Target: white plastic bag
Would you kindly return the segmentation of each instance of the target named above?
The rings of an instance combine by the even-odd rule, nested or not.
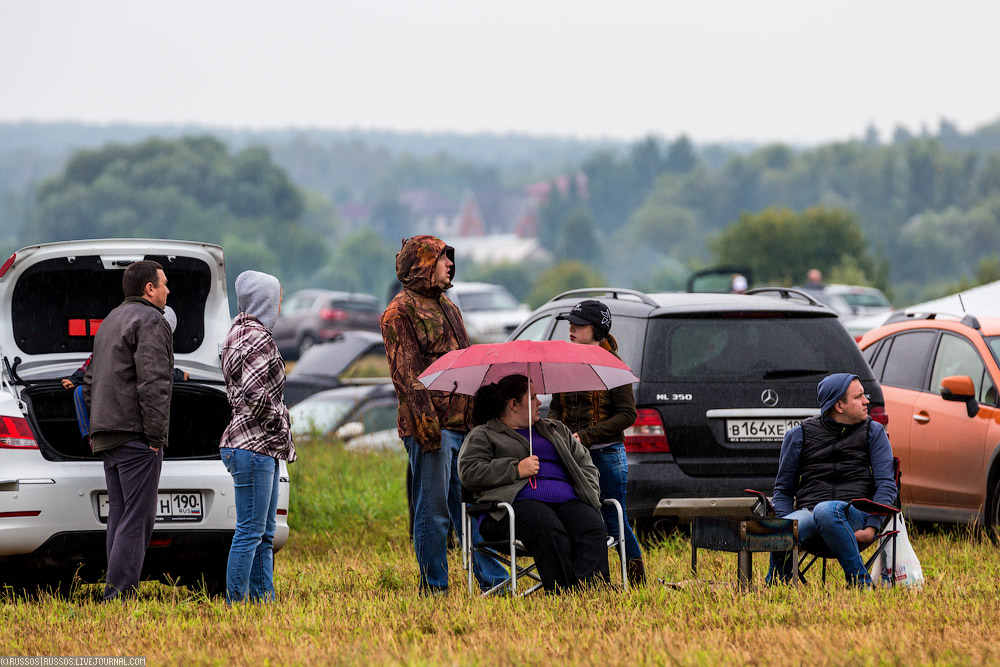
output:
[[[893,569],[893,540],[889,538],[885,549],[872,566],[871,575],[873,582],[877,585],[890,586],[894,578],[896,585],[917,588],[922,586],[924,579],[920,563],[909,541],[903,516],[899,514],[896,521],[896,527],[899,532],[895,540],[895,569]],[[891,520],[886,528],[891,530]]]

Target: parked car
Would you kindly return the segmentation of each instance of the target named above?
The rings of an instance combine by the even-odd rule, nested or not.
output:
[[[890,303],[883,293],[877,288],[866,286],[839,284],[828,284],[821,287],[800,286],[795,288],[808,294],[832,309],[840,316],[845,319],[882,314],[889,315],[893,309]]]
[[[357,383],[386,382],[389,374],[385,348],[381,333],[362,331],[345,331],[327,342],[308,348],[287,374],[283,397],[287,406],[293,406],[311,395],[323,390],[338,387],[346,381]]]
[[[122,271],[132,262],[149,258],[162,264],[170,282],[169,302],[179,317],[174,337],[175,364],[190,375],[190,381],[174,385],[170,415],[170,431],[159,483],[159,513],[143,568],[143,577],[192,584],[203,579],[210,592],[224,591],[226,564],[235,525],[233,482],[219,456],[219,440],[231,417],[219,361],[219,347],[230,327],[222,248],[210,244],[179,241],[118,239],[53,243],[23,248],[0,266],[0,498],[0,580],[29,587],[52,584],[67,588],[76,569],[85,581],[98,581],[106,568],[107,492],[103,464],[78,432],[71,391],[62,387],[60,380],[70,375],[92,352],[93,338],[104,316],[122,301]],[[288,475],[284,461],[280,467],[278,525],[273,547],[278,551],[287,541]]]
[[[753,285],[752,273],[749,268],[737,266],[716,266],[691,273],[686,282],[686,292],[729,293],[733,291],[734,276],[742,276],[746,284],[743,291]]]
[[[1000,318],[980,318],[970,315],[956,317],[931,313],[911,314],[899,312],[885,324],[867,333],[860,343],[863,353],[881,384],[889,420],[888,432],[894,454],[901,459],[902,486],[901,492],[905,515],[914,520],[953,523],[970,523],[986,526],[995,541],[1000,531],[1000,413],[997,400],[997,388],[1000,383]]]
[[[281,311],[274,327],[273,334],[280,351],[285,359],[296,359],[309,348],[317,343],[335,338],[340,332],[356,330],[380,332],[379,318],[382,309],[377,298],[367,294],[315,289],[305,289],[294,293],[284,300]]]
[[[445,293],[461,310],[464,323],[472,343],[483,343],[502,342],[521,324],[531,311],[517,300],[507,289],[499,285],[477,282],[457,282]]]
[[[676,293],[648,294],[625,289],[604,288],[568,291],[539,307],[515,332],[510,339],[547,340],[568,339],[568,323],[555,317],[568,313],[583,298],[601,299],[613,315],[612,333],[619,343],[619,353],[642,380],[634,386],[638,415],[635,425],[626,432],[626,449],[629,468],[628,495],[630,517],[645,525],[654,521],[654,509],[662,507],[655,520],[687,522],[695,515],[748,513],[752,501],[744,492],[748,487],[772,492],[783,434],[807,417],[817,414],[816,385],[827,373],[843,371],[859,374],[871,401],[870,412],[875,420],[886,421],[881,391],[859,349],[830,309],[789,288],[755,290],[745,294]]]
[[[315,435],[336,437],[344,441],[346,446],[353,448],[374,449],[390,449],[396,447],[402,452],[403,444],[397,433],[398,403],[394,387],[390,382],[371,385],[345,386],[319,392],[300,402],[290,409],[293,434],[298,437]]]

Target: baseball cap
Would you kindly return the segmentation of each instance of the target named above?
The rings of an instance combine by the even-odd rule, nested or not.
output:
[[[610,329],[612,322],[611,313],[607,306],[598,300],[584,300],[574,306],[569,314],[557,316],[556,320],[566,320],[574,324],[581,325],[589,324],[595,326],[595,333],[600,337],[606,336]]]

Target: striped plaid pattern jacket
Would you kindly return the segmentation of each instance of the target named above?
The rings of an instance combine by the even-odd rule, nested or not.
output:
[[[224,343],[222,353],[222,368],[226,383],[229,403],[232,407],[232,418],[222,437],[220,447],[245,449],[290,462],[297,458],[291,436],[289,412],[283,401],[283,388],[285,380],[284,364],[270,331],[257,318],[242,312],[236,319]]]

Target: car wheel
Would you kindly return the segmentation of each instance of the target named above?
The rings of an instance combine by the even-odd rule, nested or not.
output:
[[[300,359],[304,352],[316,344],[317,341],[313,335],[308,333],[302,336],[299,346],[298,352]]]
[[[993,486],[992,492],[988,496],[986,517],[985,518],[985,526],[988,536],[995,546],[1000,546],[1000,472],[996,472],[990,476]]]

